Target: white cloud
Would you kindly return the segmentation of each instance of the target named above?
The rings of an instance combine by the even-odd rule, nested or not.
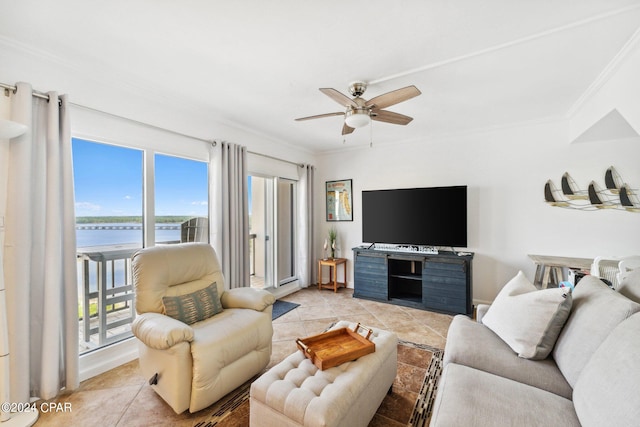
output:
[[[194,201],[190,204],[192,205],[201,206],[208,206],[208,201],[204,200],[206,201]]]
[[[90,202],[76,202],[75,204],[76,214],[82,216],[83,214],[100,212],[103,208],[101,206]]]
[[[126,200],[130,200],[134,198],[133,197],[128,195],[124,196],[125,201]]]

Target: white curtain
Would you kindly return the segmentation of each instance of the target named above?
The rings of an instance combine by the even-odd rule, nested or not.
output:
[[[30,127],[26,134],[10,141],[3,267],[6,290],[11,374],[10,393],[12,402],[28,402],[30,397],[54,398],[61,389],[74,390],[79,384],[78,361],[78,297],[76,265],[75,219],[70,128],[66,95],[59,96],[54,92],[49,93],[49,101],[32,96],[31,85],[19,82],[11,106],[11,119]]]
[[[299,170],[298,197],[299,204],[298,215],[298,246],[300,249],[298,252],[299,280],[301,287],[307,287],[314,283],[315,270],[314,266],[315,258],[314,227],[314,176],[315,168],[310,165],[303,165]]]
[[[228,288],[246,287],[250,286],[249,259],[249,234],[247,153],[245,147],[230,143],[221,142],[221,198],[222,206],[221,259],[223,272]]]

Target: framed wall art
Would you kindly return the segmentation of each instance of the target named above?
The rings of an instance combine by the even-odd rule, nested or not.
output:
[[[327,181],[326,184],[326,221],[353,221],[352,188],[352,179],[345,179],[347,180]]]

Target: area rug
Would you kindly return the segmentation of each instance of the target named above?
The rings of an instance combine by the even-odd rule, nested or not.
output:
[[[276,300],[273,306],[272,317],[272,321],[292,310],[299,306],[299,304],[286,301]]]
[[[410,420],[408,425],[413,426],[425,426],[429,424],[430,418],[432,412],[437,390],[438,381],[442,372],[443,366],[443,357],[444,351],[437,349],[433,353],[422,385],[417,399],[414,406]]]
[[[443,351],[437,348],[405,341],[400,341],[398,345],[398,369],[391,393],[386,396],[370,424],[371,427],[386,426],[391,427],[398,426],[422,427],[428,424],[436,389],[437,382],[441,369]],[[249,427],[249,397],[250,385],[257,377],[250,380],[212,406],[210,414],[193,426],[197,427]]]

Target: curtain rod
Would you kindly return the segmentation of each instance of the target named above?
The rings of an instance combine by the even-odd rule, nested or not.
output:
[[[217,140],[208,139],[186,134],[154,125],[101,110],[72,102],[69,102],[70,105],[80,108],[96,112],[120,119],[135,123],[143,126],[171,133],[180,136],[209,143],[215,147],[217,144]],[[295,165],[299,167],[304,167],[304,164],[290,161],[264,154],[250,151],[247,151],[248,153]],[[49,95],[45,93],[33,90],[32,95],[38,98],[49,100]],[[6,92],[8,89],[14,93],[18,90],[16,86],[3,83],[0,82],[0,87],[4,88]]]
[[[32,96],[49,101],[49,95],[43,92],[35,91],[37,90],[32,90]],[[0,83],[0,87],[4,88],[5,92],[10,91],[14,92],[15,94],[17,90],[16,86],[3,83]]]
[[[154,125],[114,114],[83,105],[70,102],[71,105],[96,112],[132,122],[144,126],[160,130],[181,136],[209,143],[215,147],[219,141],[215,139],[206,139],[190,135],[164,128]],[[260,153],[254,152],[247,150],[248,153],[295,165],[300,167],[304,167],[304,164],[290,161],[282,159],[272,156]]]
[[[206,139],[186,134],[161,127],[129,118],[121,116],[94,108],[72,102],[69,102],[70,105],[80,108],[96,112],[120,119],[135,123],[147,127],[167,132],[184,137],[209,143],[215,146],[216,142],[211,139]],[[17,88],[18,87],[0,82],[0,87],[4,88],[7,91],[11,91],[16,94]],[[49,95],[45,93],[33,90],[32,95],[38,98],[49,100]]]

